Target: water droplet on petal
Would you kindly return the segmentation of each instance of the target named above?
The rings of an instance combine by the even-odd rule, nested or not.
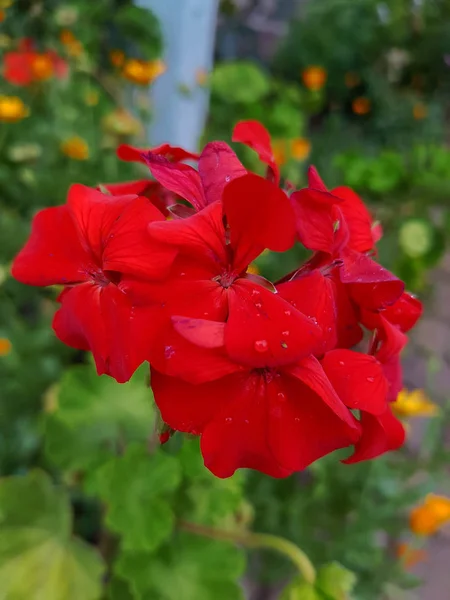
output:
[[[297,417],[293,420],[296,422],[300,422],[300,418]]]
[[[164,353],[166,359],[170,359],[175,353],[175,351],[172,346],[165,346]]]
[[[254,343],[254,347],[257,352],[266,352],[268,349],[268,344],[267,340],[258,340]]]
[[[259,309],[260,308],[262,307],[262,304],[260,303],[255,303],[255,307]]]
[[[248,425],[249,424],[249,420],[247,418],[246,420],[245,418],[244,423]]]
[[[231,178],[230,175],[226,175],[225,177],[225,181],[228,182],[232,179]]]
[[[185,276],[185,272],[181,272],[180,275],[181,276]]]
[[[283,336],[288,337],[290,333],[288,330],[287,331],[283,331],[282,334]]]
[[[371,383],[373,383],[375,380],[375,378],[373,377],[367,377],[367,381]]]
[[[281,341],[281,343],[280,343],[282,348],[285,349],[289,348],[288,347],[288,345],[285,341]]]
[[[252,295],[255,296],[260,295],[260,291],[259,291],[255,289],[252,290]]]
[[[231,417],[227,417],[226,419],[225,417],[225,422],[229,424],[232,423],[232,419]]]
[[[204,316],[208,316],[210,314],[208,312],[204,312],[203,314]]]
[[[284,313],[285,315],[289,316],[291,315],[291,311],[289,310],[285,310]]]
[[[341,366],[345,366],[345,362],[343,361],[339,361],[339,365]]]
[[[283,392],[279,392],[277,395],[277,397],[280,402],[284,402],[286,398],[284,393]]]

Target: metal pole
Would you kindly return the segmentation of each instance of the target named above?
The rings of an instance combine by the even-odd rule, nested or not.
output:
[[[213,63],[214,43],[218,9],[218,0],[138,0],[136,3],[153,11],[160,21],[164,40],[164,59],[167,65],[167,71],[153,85],[150,92],[153,109],[153,118],[149,128],[149,140],[152,145],[168,142],[174,145],[178,145],[192,151],[197,149],[205,123],[208,107],[208,91],[197,83],[199,74],[210,71]]]

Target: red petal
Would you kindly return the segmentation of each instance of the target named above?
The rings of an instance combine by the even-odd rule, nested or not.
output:
[[[344,200],[338,205],[344,217],[348,227],[350,236],[349,241],[349,247],[358,252],[366,252],[372,249],[375,243],[372,230],[372,218],[370,213],[359,196],[354,191],[347,187],[339,187],[332,190],[332,194]]]
[[[379,313],[371,313],[368,311],[362,311],[361,316],[361,321],[365,327],[371,330],[376,330],[377,341],[381,342],[381,346],[375,353],[377,360],[382,363],[388,362],[393,357],[398,357],[405,346],[408,340],[407,336],[398,328],[390,323]]]
[[[147,179],[109,184],[102,184],[102,186],[115,196],[130,195],[138,195],[148,197],[148,192],[160,186],[157,182]]]
[[[345,464],[351,464],[377,457],[386,452],[398,449],[404,443],[405,437],[405,431],[401,422],[394,417],[389,406],[383,415],[376,416],[363,412],[361,418],[362,432],[362,436],[360,440],[355,446],[355,452],[351,457],[343,461]]]
[[[380,364],[374,357],[344,349],[327,352],[321,361],[322,366],[327,376],[340,398],[347,407],[366,411],[376,415],[382,414],[386,410],[388,385]]]
[[[315,166],[310,166],[308,169],[308,188],[322,192],[328,192],[328,190],[320,176]]]
[[[223,198],[223,205],[230,231],[231,246],[235,252],[233,266],[238,272],[244,269],[265,248],[280,252],[290,249],[294,243],[296,234],[292,208],[286,194],[272,183],[254,174],[247,174],[233,181],[225,187]]]
[[[228,299],[229,315],[225,331],[225,344],[229,356],[237,362],[255,367],[277,366],[292,363],[314,351],[321,344],[322,332],[318,326],[277,294],[273,294],[262,287],[254,285],[250,281],[239,279],[228,290]]]
[[[316,251],[321,251],[331,254],[334,250],[336,245],[335,240],[336,227],[340,224],[340,214],[332,204],[334,198],[326,194],[309,189],[305,189],[294,193],[289,197],[295,214],[296,229],[301,243],[307,248]],[[324,201],[318,200],[317,195],[324,196]]]
[[[195,385],[174,377],[165,376],[152,367],[151,374],[151,383],[156,403],[161,413],[162,419],[173,429],[189,433],[200,434],[211,420],[230,402],[229,387],[242,382],[244,376],[239,373],[232,374],[215,381]]]
[[[285,468],[276,461],[269,443],[268,444],[272,420],[265,382],[263,377],[257,374],[242,373],[216,382],[210,391],[210,396],[204,399],[218,398],[222,410],[205,426],[201,441],[201,448],[206,466],[217,476],[223,478],[231,476],[238,468],[248,468],[255,469],[274,477],[285,477],[291,474],[291,470]]]
[[[23,284],[43,286],[57,284],[81,282],[86,279],[86,271],[92,263],[92,259],[84,250],[78,237],[77,231],[67,206],[59,206],[45,209],[36,214],[33,220],[31,234],[26,244],[13,261],[12,276]]]
[[[349,293],[356,304],[369,310],[380,310],[394,303],[401,295],[404,289],[404,283],[393,274],[385,269],[366,255],[355,252],[347,248],[341,255],[344,263],[340,270],[340,277],[342,282],[349,285]]]
[[[232,149],[225,142],[210,142],[204,148],[200,156],[198,166],[199,172],[202,182],[207,203],[208,204],[221,200],[224,187],[231,181],[246,174],[247,170],[243,166]]]
[[[401,361],[399,355],[388,358],[382,365],[384,375],[388,383],[387,402],[393,402],[396,400],[399,393],[403,388],[403,375]]]
[[[120,217],[124,210],[136,197],[131,195],[125,196],[115,196],[104,194],[99,191],[80,184],[73,184],[69,191],[67,203],[79,233],[81,241],[86,251],[91,253],[100,266],[103,250],[108,242],[115,221]]]
[[[206,348],[219,348],[224,346],[225,342],[224,336],[225,330],[225,323],[221,323],[202,319],[195,319],[178,316],[172,316],[171,320],[174,328],[180,335],[193,344]]]
[[[4,55],[3,64],[3,75],[6,81],[14,85],[23,86],[29,85],[33,79],[33,74],[31,66],[29,53],[23,52],[9,52]]]
[[[102,287],[89,283],[84,283],[67,290],[61,297],[62,304],[54,319],[53,327],[58,338],[68,345],[80,349],[90,349],[93,354],[99,375],[105,373],[112,376],[120,383],[127,381],[138,366],[144,361],[153,338],[155,321],[151,318],[154,313],[151,309],[134,309],[125,294],[112,284]]]
[[[193,168],[188,165],[181,163],[172,163],[166,158],[160,155],[148,151],[144,156],[146,163],[155,179],[163,186],[180,197],[185,199],[189,202],[199,211],[208,204],[207,203],[199,173]]]
[[[266,128],[259,122],[255,120],[239,121],[233,130],[232,141],[242,143],[253,149],[258,155],[261,161],[268,165],[272,174],[271,179],[278,185],[280,179],[279,170],[272,151],[270,135]]]
[[[419,300],[407,292],[404,292],[400,298],[393,304],[385,309],[382,314],[384,318],[394,325],[400,328],[401,331],[406,332],[413,328],[423,313],[423,305]]]
[[[152,240],[148,233],[148,224],[155,221],[164,221],[163,215],[153,206],[149,200],[143,197],[138,197],[129,204],[123,211],[119,219],[114,222],[109,231],[109,236],[105,245],[102,258],[103,269],[136,275],[141,277],[160,278],[168,274],[169,269],[176,255],[176,249],[162,245]]]
[[[351,348],[360,342],[363,337],[363,332],[359,324],[359,312],[349,296],[349,291],[348,286],[342,284],[338,276],[333,276],[333,281],[335,285],[336,294],[337,322],[337,346],[343,348]]]
[[[350,426],[339,418],[329,406],[323,401],[322,397],[309,388],[306,384],[291,376],[284,374],[267,385],[270,405],[269,444],[274,456],[279,464],[289,471],[299,471],[304,469],[313,462],[329,453],[353,444],[359,436],[359,430],[355,428],[354,423]],[[351,420],[350,411],[347,411]]]
[[[199,263],[208,267],[213,275],[217,275],[221,273],[228,261],[225,243],[225,232],[222,217],[222,207],[219,203],[215,203],[188,218],[149,224],[149,230],[151,238],[167,245],[175,246],[188,255],[197,257],[195,262],[191,260],[193,269]]]
[[[335,285],[331,279],[323,276],[320,271],[316,270],[290,281],[277,286],[280,296],[287,300],[295,308],[318,324],[322,331],[322,346],[321,351],[325,352],[334,348],[337,342],[336,323],[336,314]]]
[[[169,160],[173,162],[178,162],[190,159],[197,160],[200,156],[196,153],[192,153],[179,147],[170,146],[169,144],[164,144],[152,149],[147,148],[143,149],[138,148],[126,144],[122,144],[117,149],[117,154],[118,158],[124,161],[139,162],[146,164],[146,161],[143,155],[149,152],[164,156]]]
[[[359,425],[350,411],[341,400],[332,386],[319,361],[311,356],[304,359],[295,365],[282,368],[283,372],[287,373],[299,380],[309,387],[312,391],[320,397],[324,402],[341,421],[347,424],[347,426],[353,430],[353,434],[355,439],[359,436],[360,430]]]

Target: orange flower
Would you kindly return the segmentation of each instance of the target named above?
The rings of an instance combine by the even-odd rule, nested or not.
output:
[[[287,153],[286,144],[285,140],[278,139],[280,140],[273,140],[272,144],[273,154],[276,163],[279,167],[287,162]]]
[[[8,122],[13,123],[17,122],[21,120],[29,115],[29,109],[19,97],[13,96],[0,96],[0,122]]]
[[[124,108],[117,108],[104,117],[102,124],[105,131],[113,135],[126,136],[138,135],[142,130],[142,123]]]
[[[422,103],[418,103],[414,105],[413,109],[413,113],[414,119],[419,120],[426,118],[428,111],[426,105]]]
[[[8,355],[11,351],[12,347],[12,345],[9,339],[1,337],[0,340],[0,357],[1,357]]]
[[[35,54],[31,61],[31,68],[34,81],[44,81],[50,79],[54,73],[54,62],[52,58],[49,54]]]
[[[309,140],[305,138],[295,138],[290,141],[290,155],[296,160],[301,161],[306,159],[309,155],[311,151],[311,144]]]
[[[429,494],[425,499],[424,503],[411,511],[409,521],[411,530],[416,534],[426,536],[434,534],[443,526],[450,521],[450,499],[446,497],[433,494]]]
[[[302,71],[302,79],[304,84],[309,90],[313,91],[317,91],[323,88],[326,82],[327,78],[327,71],[323,67],[319,66],[310,66]]]
[[[369,113],[371,109],[371,102],[369,98],[363,97],[359,97],[354,99],[352,103],[352,109],[355,114],[360,115],[364,115]]]
[[[114,50],[110,51],[109,56],[111,64],[116,67],[120,67],[124,64],[125,60],[125,55],[123,51],[119,50]]]
[[[422,549],[416,549],[412,547],[406,543],[400,543],[397,547],[396,554],[397,552],[397,557],[401,559],[406,569],[411,569],[417,564],[424,561],[429,557],[426,551]]]
[[[410,391],[404,389],[399,392],[396,400],[391,405],[393,412],[400,417],[426,417],[438,415],[439,410],[438,406],[431,401],[421,389],[417,389]]]
[[[85,140],[78,136],[74,136],[69,138],[63,142],[60,147],[62,153],[68,157],[74,160],[87,160],[89,156],[89,148]]]
[[[62,44],[67,45],[71,44],[76,41],[77,41],[75,36],[72,31],[65,29],[67,30],[62,30],[59,35],[60,40]]]
[[[0,9],[0,23],[4,21],[6,18],[6,13],[5,11]]]
[[[353,88],[357,86],[361,81],[361,79],[359,75],[353,72],[347,72],[345,76],[345,83],[346,87],[351,88]]]
[[[148,85],[152,82],[159,76],[165,72],[166,68],[165,63],[161,60],[146,61],[137,59],[128,59],[123,66],[122,74],[124,78],[133,83],[140,85]]]
[[[205,86],[208,80],[208,72],[204,69],[198,69],[196,72],[196,81],[199,86]]]

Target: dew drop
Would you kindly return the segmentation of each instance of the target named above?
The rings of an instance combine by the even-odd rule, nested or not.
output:
[[[172,346],[165,346],[164,353],[166,359],[170,359],[175,353],[175,351]]]
[[[345,362],[343,361],[339,361],[339,365],[341,366],[345,366]]]
[[[291,315],[291,311],[289,310],[285,310],[284,313],[285,315],[289,316]]]
[[[285,349],[289,348],[288,347],[288,345],[285,341],[281,341],[281,343],[280,343],[282,348]]]
[[[367,381],[371,383],[373,383],[375,380],[375,378],[373,377],[367,377]]]
[[[225,177],[225,181],[228,182],[232,179],[231,178],[230,175],[226,175]]]
[[[262,353],[267,351],[268,349],[268,344],[267,340],[258,340],[254,343],[254,347],[257,352],[261,352]]]
[[[226,419],[225,417],[225,422],[229,424],[232,423],[232,419],[231,417],[227,417]]]
[[[203,314],[204,316],[208,316],[210,314],[208,312],[204,312]]]
[[[293,420],[296,422],[300,422],[300,418],[297,417]]]
[[[181,272],[180,275],[180,277],[185,276],[185,272]]]
[[[246,420],[245,418],[244,423],[248,425],[249,424],[249,420],[247,418]]]
[[[253,289],[252,291],[252,295],[255,296],[256,296],[260,295],[260,291]]]
[[[262,307],[262,304],[260,303],[255,303],[255,307],[259,309],[260,308]]]
[[[283,392],[279,392],[277,395],[278,399],[280,402],[284,402],[286,398],[285,399],[285,394]]]
[[[287,331],[283,331],[282,334],[283,336],[288,337],[290,335],[290,331],[288,329]]]

